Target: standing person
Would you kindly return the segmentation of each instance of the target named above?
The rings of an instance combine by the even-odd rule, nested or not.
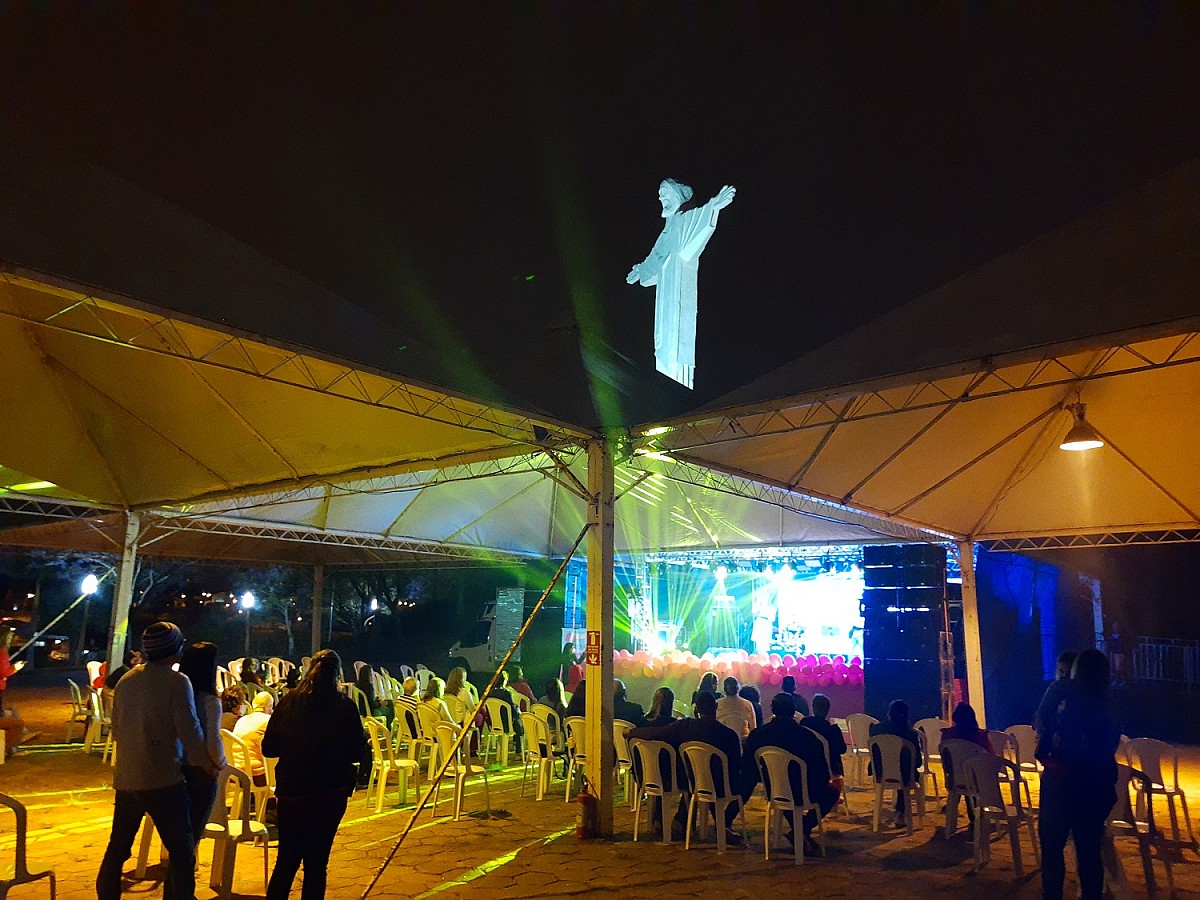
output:
[[[1065,869],[1063,852],[1069,835],[1073,836],[1082,900],[1098,900],[1102,895],[1104,878],[1101,852],[1106,818],[1116,799],[1117,768],[1114,756],[1120,738],[1120,727],[1112,711],[1109,693],[1110,670],[1107,658],[1099,650],[1085,649],[1076,657],[1071,678],[1057,699],[1048,694],[1038,712],[1038,757],[1042,764],[1039,829],[1042,845],[1042,879],[1044,900],[1062,900]]]
[[[0,628],[0,716],[4,715],[7,708],[5,698],[7,683],[8,679],[23,669],[26,663],[22,660],[14,664],[10,660],[9,652],[14,632],[6,628]]]
[[[1035,751],[1035,756],[1041,760],[1042,750],[1040,736],[1044,731],[1039,716],[1042,709],[1057,709],[1058,704],[1068,689],[1075,660],[1079,656],[1078,651],[1072,649],[1062,650],[1056,660],[1056,670],[1055,679],[1047,688],[1034,714],[1033,724],[1039,735],[1038,747]]]
[[[115,796],[111,835],[95,881],[98,900],[120,900],[122,864],[128,859],[144,813],[150,816],[170,857],[163,896],[179,900],[193,900],[195,888],[195,860],[189,792],[183,773],[184,761],[215,776],[215,769],[203,737],[188,677],[171,669],[181,658],[184,642],[183,634],[175,624],[162,620],[151,625],[142,633],[142,650],[147,662],[127,673],[115,687],[111,732],[119,747],[113,777]]]
[[[196,642],[184,650],[179,663],[179,672],[187,677],[191,684],[197,716],[212,765],[218,770],[225,768],[226,760],[220,734],[220,721],[222,706],[216,690],[217,660],[217,646],[210,642]],[[190,821],[194,847],[198,843],[209,817],[217,792],[217,779],[211,770],[186,764],[183,769],[190,805]]]
[[[724,679],[723,686],[724,695],[717,702],[717,719],[738,734],[740,740],[744,742],[752,730],[757,727],[753,706],[738,694],[739,684],[737,678],[729,676]]]
[[[311,664],[296,687],[281,700],[266,729],[262,745],[264,755],[279,758],[276,770],[277,823],[279,843],[277,859],[267,891],[267,900],[286,900],[299,867],[304,866],[303,900],[319,900],[325,896],[328,860],[333,840],[357,780],[356,765],[362,759],[367,744],[356,704],[338,691],[342,662],[335,652],[325,648],[312,657]]]
[[[571,641],[564,644],[560,657],[559,678],[564,682],[568,681],[571,668],[580,661],[575,652],[574,644]]]

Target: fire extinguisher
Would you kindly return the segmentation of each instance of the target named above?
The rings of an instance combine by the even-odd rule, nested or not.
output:
[[[585,784],[583,791],[575,797],[578,805],[576,827],[576,840],[586,840],[594,838],[598,831],[598,802],[596,797],[590,792],[590,788]]]

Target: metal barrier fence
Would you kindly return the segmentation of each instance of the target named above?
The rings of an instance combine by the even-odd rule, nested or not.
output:
[[[1200,641],[1139,637],[1137,645],[1133,649],[1133,672],[1135,679],[1185,684],[1190,687],[1200,682]]]

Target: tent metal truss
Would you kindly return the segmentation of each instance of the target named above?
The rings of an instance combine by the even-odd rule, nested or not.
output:
[[[451,559],[494,560],[521,559],[521,555],[482,548],[368,534],[300,528],[226,518],[194,518],[178,517],[155,522],[156,528],[174,532],[198,532],[236,537],[244,537],[395,552],[404,552]]]
[[[989,357],[935,371],[930,377],[913,382],[912,376],[899,376],[831,390],[814,392],[728,410],[718,416],[674,419],[648,430],[658,432],[652,442],[672,452],[815,428],[831,428],[845,422],[870,419],[907,411],[935,410],[965,402],[1058,386],[1079,385],[1090,381],[1200,362],[1200,330],[1165,335],[1143,330],[1134,333],[1125,342],[1096,349],[1066,345],[1055,353],[1042,353],[1032,358],[1026,352]]]
[[[1112,532],[1086,534],[1007,538],[995,540],[984,540],[979,542],[980,549],[1005,552],[1125,546],[1138,546],[1200,542],[1200,528],[1178,528],[1173,529]]]
[[[18,291],[9,291],[12,309],[0,309],[0,315],[36,326],[186,361],[202,370],[207,367],[246,373],[262,380],[288,385],[471,430],[498,435],[507,440],[534,445],[584,441],[592,436],[585,431],[554,420],[482,403],[435,388],[319,355],[312,351],[302,352],[259,337],[226,333],[123,297],[108,298],[44,275],[19,271],[0,274],[0,282],[36,291],[41,304],[22,303]]]
[[[834,522],[856,525],[875,532],[885,539],[909,542],[945,542],[950,536],[904,523],[888,520],[851,508],[728,471],[711,468],[711,464],[698,465],[673,456],[651,457],[637,454],[625,466],[658,475],[673,481],[760,501],[795,513]]]
[[[4,491],[0,493],[0,512],[25,514],[57,519],[89,519],[102,517],[112,512],[112,510],[98,508],[94,506],[63,500]]]

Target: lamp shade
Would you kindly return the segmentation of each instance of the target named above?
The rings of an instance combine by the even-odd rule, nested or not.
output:
[[[1098,448],[1104,446],[1104,442],[1098,433],[1085,419],[1085,403],[1076,403],[1069,406],[1074,416],[1074,423],[1060,445],[1060,449],[1070,451],[1083,451]]]

